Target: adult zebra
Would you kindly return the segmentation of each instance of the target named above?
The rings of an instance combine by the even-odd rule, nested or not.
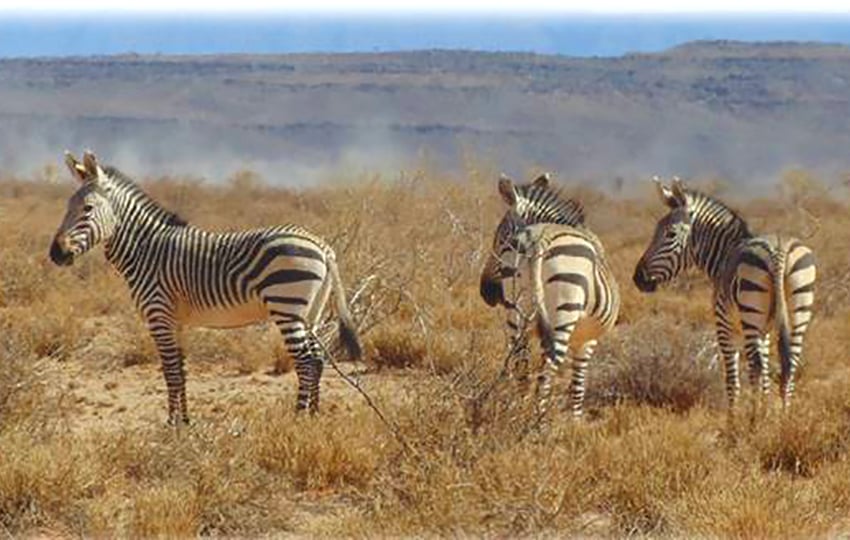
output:
[[[67,211],[51,245],[49,258],[58,265],[68,265],[102,241],[107,260],[122,274],[155,342],[161,359],[168,393],[169,424],[188,423],[183,356],[179,343],[179,332],[184,326],[237,327],[271,319],[282,333],[288,353],[294,358],[298,380],[297,410],[318,411],[320,381],[323,365],[323,350],[312,332],[312,326],[318,321],[333,287],[339,319],[340,337],[350,356],[359,357],[361,348],[350,317],[333,250],[318,237],[297,226],[289,225],[240,232],[212,233],[190,225],[155,202],[129,178],[113,167],[100,167],[94,154],[85,151],[82,163],[66,152],[66,164],[81,185],[68,201]]]
[[[571,405],[573,415],[579,418],[583,413],[586,369],[598,339],[616,323],[620,301],[617,285],[606,262],[602,245],[596,236],[584,226],[584,214],[581,205],[573,200],[564,198],[550,187],[549,175],[543,175],[530,184],[517,186],[505,176],[499,180],[499,192],[509,207],[495,232],[492,252],[482,272],[480,283],[480,294],[489,305],[503,304],[508,310],[508,326],[511,331],[514,350],[525,345],[522,341],[525,320],[520,307],[520,294],[524,282],[530,282],[538,328],[545,353],[545,364],[538,377],[538,413],[545,414],[551,392],[551,380],[567,357],[572,358]],[[522,266],[527,266],[529,279],[524,280]]]
[[[526,330],[529,306],[523,306],[520,273],[521,254],[517,242],[517,233],[527,225],[542,223],[556,223],[574,226],[583,225],[585,217],[582,205],[573,199],[563,198],[558,191],[551,188],[551,176],[545,172],[530,183],[518,185],[502,174],[498,183],[498,190],[508,208],[497,226],[489,253],[480,277],[480,295],[489,306],[503,305],[507,310],[506,324],[509,330],[512,353],[507,360],[514,359],[513,374],[524,386],[528,377],[529,350]]]
[[[816,270],[812,251],[795,238],[774,235],[756,236],[751,233],[746,222],[735,212],[718,200],[686,187],[680,179],[674,178],[670,187],[655,179],[659,195],[670,210],[657,224],[653,239],[635,269],[633,281],[642,292],[654,292],[659,284],[670,281],[691,264],[695,264],[712,279],[717,341],[724,360],[728,401],[732,411],[740,389],[738,357],[732,334],[737,330],[743,331],[744,351],[749,364],[750,381],[755,385],[760,380],[762,394],[769,390],[769,336],[772,325],[776,328],[781,362],[780,392],[784,407],[788,406],[794,390],[794,375],[800,360],[804,335],[811,318]]]

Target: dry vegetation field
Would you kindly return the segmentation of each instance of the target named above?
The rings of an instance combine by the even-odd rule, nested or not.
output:
[[[227,331],[193,330],[186,333],[189,407],[196,423],[179,434],[165,427],[165,390],[153,346],[132,306],[125,286],[96,250],[68,270],[52,266],[46,253],[73,185],[62,173],[57,184],[40,177],[0,179],[0,535],[99,536],[288,536],[508,535],[801,537],[850,534],[850,202],[845,186],[823,184],[801,172],[787,174],[765,198],[739,199],[723,182],[703,183],[739,208],[755,229],[807,234],[819,260],[817,311],[809,333],[794,411],[784,418],[776,408],[756,426],[744,413],[727,425],[720,367],[715,363],[708,283],[693,275],[652,296],[639,294],[630,276],[662,209],[649,185],[619,194],[569,187],[587,206],[589,224],[604,241],[623,294],[620,325],[601,344],[589,371],[588,421],[576,423],[557,412],[547,432],[527,431],[528,416],[510,384],[492,384],[503,362],[507,341],[501,311],[488,309],[478,296],[478,273],[502,208],[495,186],[496,171],[473,164],[461,179],[425,169],[392,178],[346,178],[302,191],[273,188],[246,172],[219,186],[191,178],[145,178],[146,190],[195,224],[221,230],[294,221],[327,237],[337,249],[345,286],[360,293],[354,305],[367,355],[364,364],[341,363],[339,369],[356,377],[391,425],[384,424],[359,393],[328,367],[323,383],[323,412],[314,418],[293,415],[295,379],[275,331],[266,327]]]

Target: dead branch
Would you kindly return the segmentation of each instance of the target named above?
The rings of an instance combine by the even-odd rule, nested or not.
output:
[[[326,348],[323,342],[314,333],[313,336],[318,342],[323,350],[326,360],[342,379],[359,393],[364,399],[368,407],[372,410],[393,436],[409,454],[421,460],[421,456],[402,434],[397,424],[389,419],[377,405],[368,393],[364,390],[360,384],[342,370],[338,365],[330,351]]]

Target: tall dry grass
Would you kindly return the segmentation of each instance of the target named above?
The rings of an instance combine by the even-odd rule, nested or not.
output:
[[[220,186],[189,178],[145,179],[147,191],[197,225],[224,230],[296,221],[325,236],[336,246],[346,287],[362,292],[354,306],[368,358],[361,382],[391,423],[389,427],[328,368],[321,416],[306,419],[292,414],[294,381],[275,333],[263,328],[229,331],[191,330],[186,337],[189,378],[207,375],[218,385],[207,395],[188,393],[196,425],[179,434],[133,410],[166,408],[154,350],[121,282],[95,252],[68,269],[53,267],[46,252],[72,186],[33,178],[0,180],[0,531],[13,535],[157,536],[303,534],[324,536],[363,535],[730,536],[734,537],[831,536],[850,533],[850,403],[847,349],[850,344],[849,219],[847,195],[798,171],[788,175],[769,198],[738,201],[719,181],[708,186],[731,199],[757,229],[807,233],[820,262],[817,312],[807,340],[806,360],[792,414],[783,415],[774,407],[762,422],[753,424],[744,407],[730,424],[724,411],[721,369],[714,360],[708,284],[693,275],[652,296],[642,295],[630,284],[631,272],[662,210],[648,187],[615,196],[588,188],[572,189],[587,205],[589,222],[605,244],[623,294],[621,325],[601,343],[589,372],[589,421],[576,424],[557,412],[547,430],[529,430],[529,409],[512,383],[493,384],[506,352],[503,313],[486,308],[478,296],[476,279],[501,209],[492,170],[474,164],[461,179],[424,169],[394,179],[364,177],[302,191],[273,188],[247,172]],[[130,384],[144,377],[153,391],[136,396],[118,422],[84,421],[98,401],[130,392]],[[257,391],[250,381],[276,367],[277,397]]]

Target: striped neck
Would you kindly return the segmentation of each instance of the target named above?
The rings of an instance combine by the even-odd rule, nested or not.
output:
[[[518,251],[517,233],[526,226],[544,223],[549,223],[580,227],[584,225],[584,214],[582,204],[572,199],[564,198],[559,190],[533,184],[519,185],[516,189],[516,199],[511,207],[505,214],[496,229],[493,246],[495,252],[500,253],[507,249]]]
[[[515,204],[515,212],[525,225],[530,225],[542,223],[552,223],[573,226],[583,225],[585,218],[582,205],[575,200],[563,197],[560,191],[547,187],[543,187],[533,184],[529,184],[517,187],[517,200]]]
[[[134,181],[113,167],[105,167],[104,172],[108,179],[107,196],[110,202],[117,221],[114,233],[105,244],[107,259],[121,269],[133,253],[144,247],[157,232],[175,228],[184,228],[189,226],[185,220],[163,207],[140,188]]]
[[[747,224],[737,213],[718,200],[701,193],[693,191],[687,191],[691,212],[692,226],[689,245],[690,260],[707,273],[712,280],[720,279],[725,265],[729,258],[733,249],[743,240],[752,237]]]

